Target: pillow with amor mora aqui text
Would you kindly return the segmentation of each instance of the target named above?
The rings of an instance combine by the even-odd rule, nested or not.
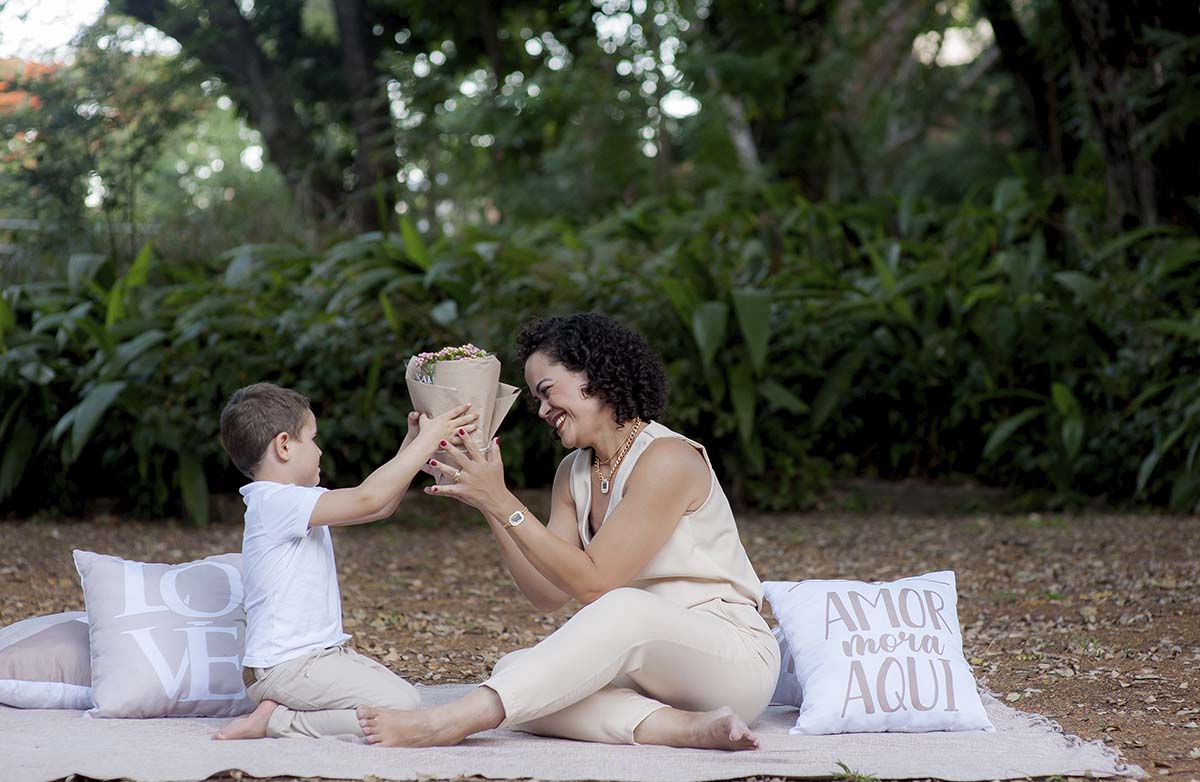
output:
[[[81,578],[89,623],[93,708],[88,714],[101,717],[237,716],[254,708],[244,689],[242,675],[246,626],[241,554],[225,554],[180,564],[144,563],[78,550],[74,551],[74,560]]]
[[[943,571],[887,582],[828,580],[764,583],[764,591],[789,647],[803,699],[792,734],[808,735],[865,732],[913,732],[994,730],[980,699],[972,672],[963,654],[954,571]]]

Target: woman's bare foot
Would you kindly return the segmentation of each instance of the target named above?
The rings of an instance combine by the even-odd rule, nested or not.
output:
[[[505,715],[502,703],[494,691],[486,687],[480,687],[459,700],[445,705],[428,709],[406,711],[361,706],[357,711],[359,722],[369,743],[389,747],[454,746],[471,734],[497,727],[503,720]]]
[[[263,700],[252,713],[235,719],[219,730],[213,737],[216,740],[251,739],[265,737],[269,718],[279,704],[270,700]]]
[[[697,714],[694,726],[695,747],[702,748],[733,750],[759,749],[759,742],[743,720],[727,707],[722,707],[716,710]]]
[[[357,711],[359,722],[369,744],[391,747],[414,747],[451,746],[462,741],[466,736],[437,718],[437,709],[409,711],[371,707],[359,707]]]
[[[638,743],[690,748],[735,750],[759,749],[759,742],[743,720],[727,707],[705,712],[690,712],[667,707],[654,712],[635,728],[634,738]]]

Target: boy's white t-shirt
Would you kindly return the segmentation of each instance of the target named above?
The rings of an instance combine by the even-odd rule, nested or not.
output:
[[[320,496],[328,489],[256,480],[240,489],[246,505],[243,550],[247,636],[244,665],[253,668],[269,668],[318,649],[340,645],[351,637],[343,632],[340,595],[330,529],[325,525],[309,528],[309,519]]]

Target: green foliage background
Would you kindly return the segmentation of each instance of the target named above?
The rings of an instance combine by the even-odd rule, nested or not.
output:
[[[1074,507],[1090,501],[1200,510],[1200,182],[1193,159],[1200,123],[1200,11],[1146,0],[1123,5],[1108,28],[1087,1],[782,0],[778,2],[509,2],[495,18],[420,0],[256,1],[252,13],[215,0],[184,4],[119,1],[77,41],[75,60],[45,80],[10,76],[0,89],[37,97],[0,116],[0,217],[42,221],[38,235],[0,235],[20,248],[0,271],[0,505],[6,513],[85,513],[97,497],[144,517],[181,515],[206,524],[211,494],[231,492],[243,481],[219,450],[217,414],[233,389],[265,378],[310,395],[322,425],[327,483],[350,486],[394,452],[408,412],[403,361],[414,353],[469,341],[499,353],[507,381],[523,386],[511,341],[527,318],[596,309],[642,331],[668,362],[672,401],[664,422],[706,443],[735,501],[765,509],[806,508],[838,476],[961,478],[1017,489],[1030,504]],[[559,456],[544,424],[519,410],[503,428],[512,483],[544,486]],[[938,57],[951,32],[982,40],[972,61],[944,66],[915,52],[923,41]],[[178,37],[178,55],[137,52],[148,24]],[[688,117],[666,113],[662,96],[678,89],[704,108]],[[269,90],[228,65],[255,56]],[[370,54],[367,80],[342,69],[353,52]],[[365,34],[334,12],[349,7],[364,15]],[[106,188],[97,206],[82,202],[96,176]],[[265,169],[245,163],[251,147],[266,153]],[[245,35],[225,37],[232,12]]]
[[[991,200],[904,218],[892,202],[836,208],[779,188],[727,190],[695,200],[647,201],[579,231],[565,224],[518,236],[471,229],[428,246],[403,219],[391,232],[359,235],[317,254],[281,245],[242,246],[210,261],[163,263],[148,244],[122,275],[103,256],[75,255],[65,280],[9,287],[0,306],[2,399],[0,493],[18,513],[53,507],[77,513],[91,497],[117,494],[145,515],[186,512],[203,523],[210,491],[231,491],[241,482],[217,444],[217,414],[235,388],[267,377],[312,397],[327,444],[325,474],[331,485],[352,483],[389,456],[402,436],[407,405],[403,361],[417,351],[469,341],[498,351],[511,382],[521,383],[511,338],[527,317],[587,310],[609,312],[646,335],[667,359],[673,394],[666,422],[706,442],[738,499],[766,508],[802,508],[836,471],[891,477],[964,475],[1039,492],[1044,501],[1066,505],[1096,495],[1119,503],[1136,498],[1190,511],[1200,499],[1200,370],[1196,360],[1199,239],[1144,229],[1093,247],[1080,267],[1066,268],[1047,258],[1019,181],[998,185]],[[543,484],[557,458],[543,423],[518,411],[503,431],[514,485]]]

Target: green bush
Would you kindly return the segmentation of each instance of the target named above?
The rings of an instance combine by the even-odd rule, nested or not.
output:
[[[211,492],[231,492],[241,481],[218,446],[216,416],[235,388],[264,378],[296,388],[313,399],[327,446],[323,472],[331,485],[350,485],[389,456],[402,437],[407,404],[403,360],[412,353],[468,340],[499,352],[509,382],[524,385],[512,351],[512,337],[527,317],[593,309],[609,313],[640,330],[665,357],[672,387],[667,423],[706,443],[735,500],[770,509],[805,507],[836,471],[893,477],[962,475],[1030,491],[1043,502],[1068,506],[1092,497],[1194,510],[1200,501],[1200,318],[1200,239],[1149,229],[1094,243],[1079,229],[1066,260],[1048,257],[1044,248],[1045,198],[1008,179],[983,202],[928,209],[891,201],[850,205],[813,203],[782,187],[724,186],[692,198],[642,200],[583,229],[556,220],[503,233],[467,227],[429,244],[404,220],[393,231],[356,236],[317,254],[278,244],[240,247],[215,259],[162,262],[148,246],[119,272],[110,258],[74,255],[54,281],[8,287],[0,301],[0,502],[17,514],[45,508],[80,513],[94,497],[110,497],[143,516],[185,513],[204,524]],[[504,426],[511,480],[516,486],[545,484],[557,455],[544,424],[518,410]]]

